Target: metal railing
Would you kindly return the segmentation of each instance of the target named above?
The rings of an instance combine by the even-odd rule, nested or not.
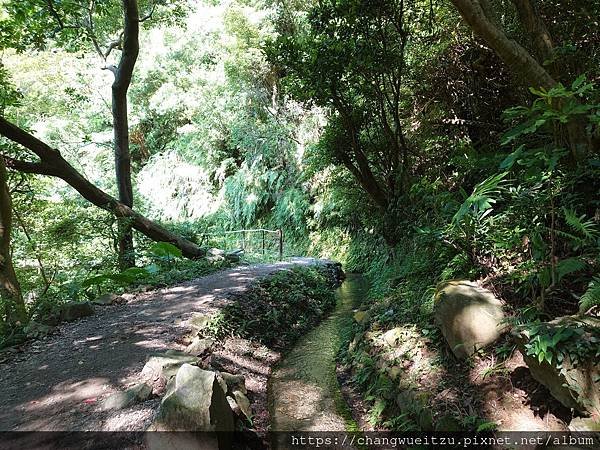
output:
[[[283,259],[284,242],[283,229],[274,230],[264,229],[248,229],[207,233],[200,234],[201,244],[221,248],[225,250],[231,250],[232,244],[244,251],[255,252],[258,246],[258,252],[264,256],[275,246],[278,254],[279,260]]]

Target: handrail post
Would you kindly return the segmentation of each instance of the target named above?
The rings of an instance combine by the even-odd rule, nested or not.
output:
[[[264,257],[265,253],[265,230],[262,230],[262,254]]]
[[[282,261],[283,259],[283,231],[281,227],[279,230],[279,260]]]

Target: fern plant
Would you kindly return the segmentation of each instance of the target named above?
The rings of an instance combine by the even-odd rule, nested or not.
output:
[[[600,306],[600,277],[596,276],[592,280],[589,284],[587,289],[585,293],[580,297],[579,302],[579,313],[584,314],[588,311],[595,306]]]
[[[575,239],[584,243],[587,241],[592,243],[597,242],[600,237],[600,230],[593,219],[586,219],[585,215],[578,216],[574,211],[563,207],[564,216],[566,222],[575,233],[579,233],[580,236],[574,236]]]
[[[500,193],[502,189],[502,182],[508,173],[504,172],[490,177],[476,185],[471,195],[466,198],[460,208],[452,219],[452,225],[459,225],[466,217],[471,216],[479,222],[492,212],[492,205],[497,202],[497,197]]]

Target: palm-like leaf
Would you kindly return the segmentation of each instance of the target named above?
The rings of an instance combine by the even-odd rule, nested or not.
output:
[[[597,224],[591,219],[585,221],[585,215],[577,216],[575,212],[571,210],[564,208],[563,210],[565,218],[566,223],[575,231],[579,233],[583,236],[589,240],[593,241],[597,240],[600,235]]]
[[[586,268],[587,266],[586,262],[579,258],[569,258],[562,260],[558,263],[556,268],[558,279],[559,281],[567,275],[573,273],[578,272]]]
[[[471,195],[467,197],[453,218],[451,223],[455,224],[459,223],[465,216],[471,212],[476,216],[485,215],[489,214],[493,204],[497,201],[494,196],[500,193],[502,180],[508,175],[504,172],[490,177],[476,185]]]

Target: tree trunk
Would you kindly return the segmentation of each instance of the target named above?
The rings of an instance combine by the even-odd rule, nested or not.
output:
[[[121,92],[113,87],[112,100],[112,106],[114,137],[114,152],[116,183],[118,190],[118,197],[121,203],[129,207],[133,207],[133,193],[131,177],[131,161],[129,147],[129,141],[126,93]],[[122,270],[135,265],[135,259],[132,228],[130,224],[121,220],[119,223],[119,241],[118,245],[119,253],[119,265]]]
[[[63,158],[59,151],[52,148],[29,133],[0,117],[0,134],[14,142],[19,144],[31,151],[40,158],[40,162],[33,162],[17,160],[6,157],[6,166],[18,171],[58,177],[65,181],[82,195],[86,199],[95,205],[114,214],[117,218],[121,218],[130,222],[131,226],[154,241],[160,241],[169,242],[178,247],[186,258],[198,258],[205,255],[205,251],[194,243],[172,233],[133,210],[129,207],[98,188],[85,178]]]
[[[509,38],[492,17],[485,11],[489,6],[487,0],[451,0],[463,18],[474,32],[483,39],[498,55],[515,75],[523,80],[528,87],[543,88],[547,90],[555,87],[558,83],[543,65],[543,60],[539,61],[517,42]],[[517,8],[525,30],[530,34],[539,58],[547,58],[552,52],[553,43],[547,29],[538,15],[532,0],[512,0]],[[566,140],[570,149],[571,156],[574,163],[580,163],[592,149],[592,141],[588,136],[583,121],[576,118],[566,125]]]
[[[519,15],[519,19],[529,37],[538,62],[542,64],[552,59],[554,51],[554,47],[553,40],[534,3],[530,0],[512,0],[516,8]]]
[[[10,245],[11,241],[12,221],[12,204],[7,182],[7,173],[4,158],[0,155],[0,292],[3,303],[5,320],[9,327],[18,323],[25,324],[27,318],[27,314],[19,283],[16,276],[13,265]]]
[[[129,141],[127,95],[136,61],[139,53],[139,17],[137,0],[123,0],[124,20],[123,45],[121,57],[118,67],[113,70],[115,77],[112,87],[112,107],[114,142],[114,151],[116,182],[120,202],[130,208],[133,208],[133,191],[131,177],[131,162]],[[119,265],[122,270],[135,265],[135,260],[132,227],[128,220],[119,220]]]
[[[508,37],[502,29],[494,23],[494,19],[487,16],[479,0],[451,0],[463,18],[475,33],[486,41],[490,47],[494,50],[513,72],[531,87],[549,89],[558,84],[541,64],[521,45]]]

